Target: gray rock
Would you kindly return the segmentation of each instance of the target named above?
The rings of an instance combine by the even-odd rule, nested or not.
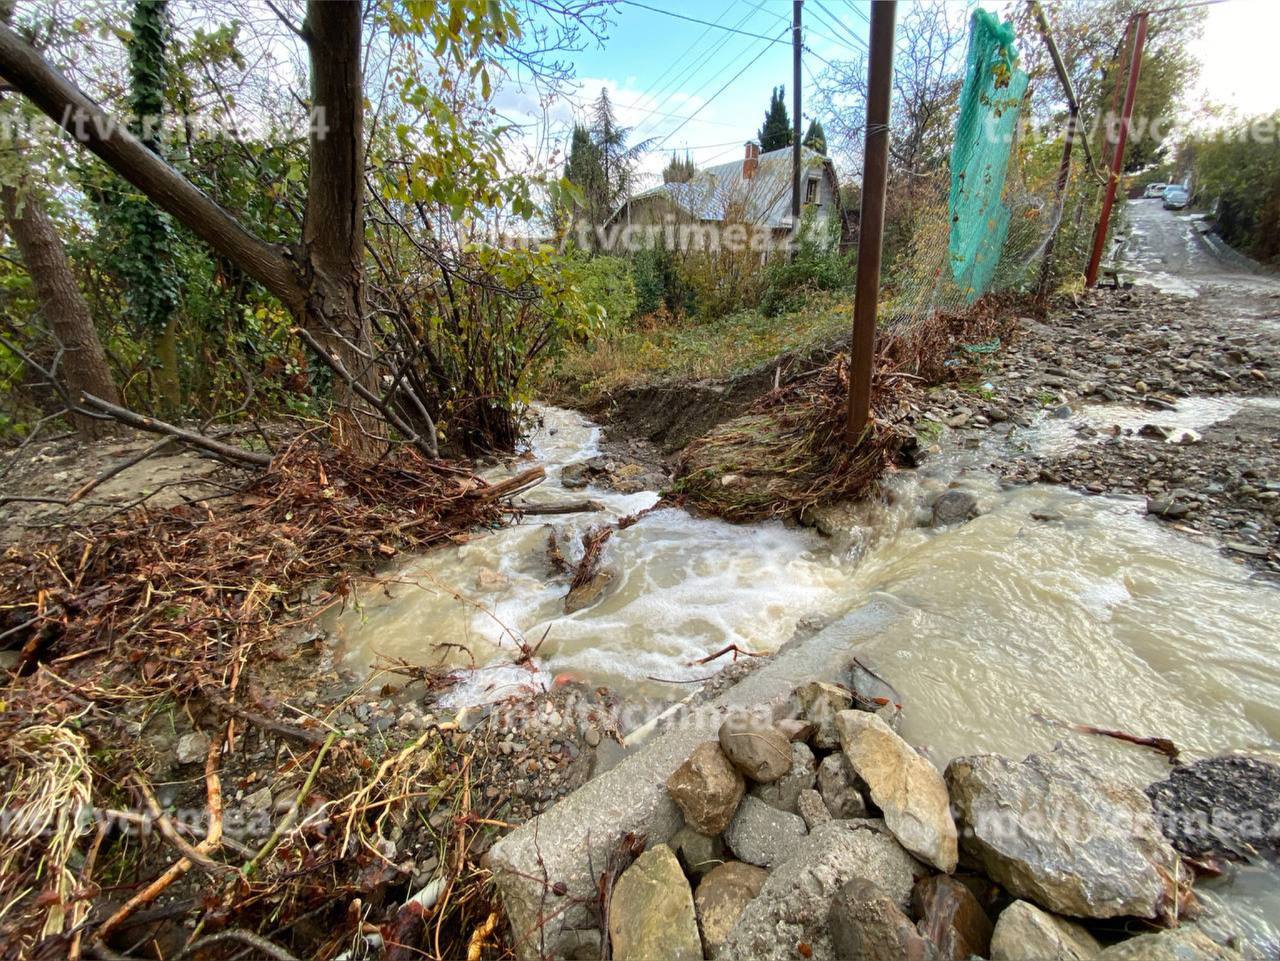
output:
[[[917,931],[910,919],[877,884],[862,878],[855,878],[844,885],[832,901],[829,914],[830,939],[837,958],[846,961],[931,961],[936,956],[933,945]]]
[[[908,851],[947,873],[954,871],[958,855],[956,826],[952,818],[947,790],[938,771],[877,716],[863,711],[845,711],[838,715],[835,722],[844,754],[854,772],[867,784],[873,802],[883,811],[886,825]]]
[[[1101,961],[1239,961],[1241,954],[1235,950],[1216,943],[1203,932],[1192,926],[1184,926],[1174,929],[1140,935],[1109,947],[1096,956]]]
[[[667,843],[677,854],[686,873],[698,880],[728,859],[727,850],[722,839],[718,836],[706,836],[687,826],[674,835]]]
[[[725,842],[738,859],[763,867],[775,866],[791,855],[797,842],[806,836],[807,830],[804,820],[798,815],[781,811],[752,796],[744,797],[732,821],[724,833]]]
[[[810,789],[800,792],[797,798],[797,811],[803,818],[810,831],[814,830],[818,825],[832,820],[832,816],[818,791]]]
[[[770,723],[749,712],[739,712],[728,717],[719,728],[719,740],[721,748],[732,763],[744,774],[759,783],[767,783],[781,778],[790,770],[792,762],[791,743],[787,736]]]
[[[960,827],[962,849],[991,878],[1015,896],[1068,916],[1102,918],[1129,915],[1148,918],[1169,917],[1176,902],[1177,854],[1160,833],[1147,798],[1138,790],[1114,780],[1078,753],[1060,744],[1053,752],[1030,755],[1020,763],[994,754],[955,758],[947,768],[946,780]]]
[[[1080,925],[1044,911],[1029,902],[1020,900],[1007,907],[998,917],[991,939],[990,954],[992,961],[1090,961],[1101,953],[1102,947],[1092,935]]]
[[[1244,755],[1228,755],[1204,759],[1175,768],[1167,779],[1149,785],[1145,792],[1151,801],[1161,827],[1176,849],[1192,858],[1210,855],[1236,860],[1245,859],[1254,851],[1276,862],[1280,862],[1280,835],[1272,828],[1280,823],[1280,766],[1261,759]]]
[[[936,527],[963,523],[978,515],[977,500],[971,493],[958,490],[947,490],[934,501],[932,508],[932,524]]]
[[[621,874],[613,888],[610,902],[608,926],[614,957],[618,961],[649,961],[654,958],[675,959],[679,961],[701,961],[702,949],[694,911],[692,892],[672,850],[665,845],[658,845],[644,853]]]
[[[699,745],[690,756],[667,780],[667,789],[683,814],[686,824],[704,835],[717,835],[724,831],[733,817],[745,789],[744,779],[721,750],[717,742],[709,741]]]
[[[847,760],[841,752],[836,752],[823,759],[818,768],[818,790],[831,816],[836,819],[865,818],[869,812],[862,791],[864,786],[851,769]]]
[[[809,944],[812,961],[834,961],[836,956],[828,932],[828,914],[832,898],[848,881],[860,877],[875,882],[901,908],[906,908],[916,873],[923,875],[927,870],[907,854],[892,837],[864,823],[833,821],[818,826],[812,834],[795,844],[792,856],[772,871],[759,895],[747,906],[717,957],[724,959],[751,959],[755,961],[796,961],[798,944]]]
[[[800,792],[813,789],[816,779],[816,763],[812,750],[803,742],[795,742],[791,744],[792,764],[788,773],[778,780],[765,784],[757,784],[749,792],[777,809],[798,814],[797,801]]]
[[[181,764],[188,764],[203,763],[206,759],[208,753],[210,742],[209,736],[202,731],[195,731],[182,736],[178,741],[175,753],[176,761]]]
[[[796,689],[795,696],[800,714],[814,725],[813,745],[821,749],[831,749],[839,746],[838,737],[835,730],[834,721],[836,715],[852,706],[853,698],[850,692],[836,685],[822,682],[812,682]]]
[[[695,909],[706,955],[710,957],[714,955],[739,919],[746,906],[760,891],[769,874],[762,868],[740,862],[732,861],[716,867],[700,882],[694,896]]]

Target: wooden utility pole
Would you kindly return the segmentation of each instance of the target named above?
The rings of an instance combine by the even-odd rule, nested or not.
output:
[[[1145,41],[1148,13],[1143,11],[1136,16],[1136,26],[1124,103],[1108,177],[1108,181],[1102,207],[1095,230],[1091,255],[1086,275],[1086,286],[1091,287],[1095,286],[1109,225],[1110,216],[1118,185],[1123,173],[1123,159],[1141,65],[1142,52]]]
[[[792,212],[792,256],[795,256],[795,242],[798,238],[801,207],[801,164],[802,160],[801,131],[801,109],[802,105],[801,84],[801,65],[802,47],[801,24],[803,0],[793,0],[793,18],[792,35],[793,57],[793,127]]]
[[[848,447],[858,443],[869,420],[880,275],[887,171],[896,10],[896,0],[878,0],[871,4],[869,58],[859,243],[851,347],[851,363],[845,440]]]

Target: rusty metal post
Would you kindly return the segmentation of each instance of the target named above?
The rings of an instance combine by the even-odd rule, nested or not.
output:
[[[859,243],[851,344],[850,379],[845,440],[848,446],[857,445],[869,420],[879,291],[887,172],[896,11],[896,0],[878,0],[871,5],[868,77]]]
[[[792,237],[791,258],[795,257],[801,218],[801,197],[802,135],[801,118],[802,96],[801,84],[802,64],[802,42],[801,25],[803,0],[793,0],[792,44],[793,48],[793,120],[792,169]]]
[[[1123,173],[1123,159],[1141,65],[1141,58],[1146,35],[1147,13],[1138,14],[1125,98],[1112,161],[1110,167],[1107,186],[1093,241],[1093,247],[1086,276],[1086,287],[1096,286],[1097,276],[1109,226],[1110,216],[1117,188]]]

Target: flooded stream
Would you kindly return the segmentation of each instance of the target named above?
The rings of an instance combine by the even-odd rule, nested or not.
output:
[[[1074,738],[1119,775],[1142,785],[1168,772],[1160,755],[1104,738],[1074,734],[1046,719],[1171,738],[1192,758],[1233,749],[1280,752],[1280,656],[1276,649],[1280,594],[1214,550],[1145,519],[1142,501],[1077,495],[1057,486],[1002,488],[991,475],[966,467],[982,460],[973,451],[945,454],[891,482],[894,506],[869,509],[847,537],[830,538],[779,522],[739,527],[665,508],[650,513],[608,541],[605,564],[616,576],[597,603],[567,616],[562,605],[568,582],[547,561],[548,525],[566,545],[594,525],[650,507],[656,493],[621,495],[598,488],[568,492],[559,483],[560,467],[599,454],[599,430],[575,413],[547,408],[531,454],[548,466],[548,481],[528,496],[541,504],[594,497],[604,510],[558,517],[528,517],[520,524],[405,563],[391,573],[399,583],[372,591],[330,624],[343,666],[361,672],[382,656],[416,663],[485,664],[451,695],[454,704],[502,698],[566,672],[657,708],[680,699],[718,666],[695,663],[731,643],[751,651],[772,652],[796,634],[873,606],[888,612],[884,627],[856,653],[900,690],[906,707],[902,734],[941,767],[956,755],[990,750],[1018,757]],[[1280,887],[1270,872],[1250,868],[1224,887],[1228,906],[1260,940],[1280,945]],[[973,521],[943,531],[916,525],[927,495],[956,484],[975,494],[984,513]],[[1233,413],[1235,401],[1191,403],[1178,426],[1197,429]],[[511,666],[519,638],[537,644],[539,671]],[[1048,419],[1034,433],[1033,444],[1067,444],[1067,433]],[[1120,409],[1085,412],[1090,424],[1124,421]]]

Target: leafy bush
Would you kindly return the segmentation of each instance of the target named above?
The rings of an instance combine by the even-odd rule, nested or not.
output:
[[[676,317],[693,308],[691,293],[686,287],[681,277],[675,252],[666,247],[660,235],[654,246],[636,252],[631,259],[631,263],[637,299],[636,313],[646,315],[664,310]]]
[[[1280,112],[1270,116],[1252,118],[1234,127],[1184,145],[1181,154],[1190,158],[1195,170],[1198,196],[1206,202],[1216,202],[1215,218],[1218,231],[1226,241],[1265,261],[1280,261],[1280,153],[1272,137],[1252,135],[1268,128],[1273,132],[1280,129]]]
[[[596,256],[581,263],[579,267],[579,286],[582,298],[589,308],[597,306],[603,310],[606,329],[616,330],[634,315],[637,309],[637,287],[630,263],[624,258],[608,256]]]
[[[802,308],[810,292],[834,290],[852,283],[852,258],[839,253],[839,222],[833,219],[825,224],[816,223],[811,213],[805,212],[794,259],[781,256],[769,262],[764,271],[764,290],[760,303],[761,312],[768,317]]]

